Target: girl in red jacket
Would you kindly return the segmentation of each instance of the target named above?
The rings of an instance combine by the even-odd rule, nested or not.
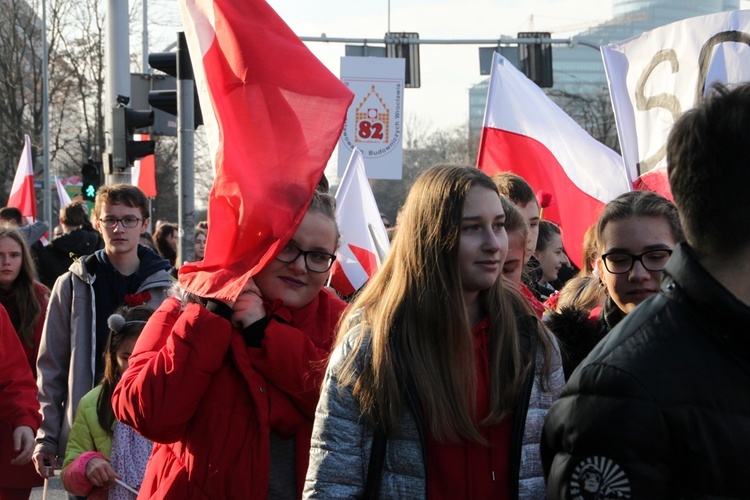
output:
[[[5,309],[12,325],[11,331],[20,340],[21,352],[25,355],[27,372],[33,381],[36,377],[36,360],[39,348],[46,310],[49,299],[49,292],[45,286],[35,281],[36,272],[28,244],[16,225],[0,223],[0,303]],[[21,492],[19,498],[28,498],[32,487],[43,485],[43,479],[37,474],[33,462],[20,466],[9,467],[7,461],[0,462],[0,490],[7,487]],[[13,450],[10,446],[13,430],[4,423],[0,426],[0,450],[4,449]],[[3,496],[0,492],[0,498],[15,498]],[[36,391],[33,399],[36,401]]]
[[[346,304],[323,287],[334,259],[339,237],[335,219],[333,197],[316,192],[298,230],[280,253],[250,280],[235,303],[226,304],[193,296],[167,299],[152,317],[138,341],[129,366],[113,396],[116,417],[156,443],[140,492],[142,498],[299,498],[308,462],[312,422],[334,329]]]
[[[0,428],[2,432],[0,446],[0,498],[10,500],[29,499],[31,488],[19,482],[24,477],[17,474],[23,469],[34,468],[30,461],[33,450],[35,433],[40,423],[39,404],[36,398],[36,384],[23,354],[23,349],[5,309],[0,305]],[[13,474],[17,475],[14,483]]]

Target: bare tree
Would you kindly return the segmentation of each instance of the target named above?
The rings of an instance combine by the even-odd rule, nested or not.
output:
[[[82,162],[89,158],[99,162],[105,149],[104,122],[104,91],[105,62],[104,45],[105,35],[104,12],[97,0],[52,0],[55,24],[52,25],[55,45],[51,45],[50,74],[55,75],[50,85],[51,92],[50,97],[50,141],[51,159],[58,165],[60,173],[70,174],[78,170]]]
[[[451,163],[467,165],[474,165],[469,143],[467,126],[446,129],[441,129],[427,133],[421,128],[412,137],[420,137],[419,141],[414,143],[417,147],[405,147],[403,161],[403,175],[401,180],[370,180],[372,189],[380,210],[395,224],[398,211],[403,204],[414,180],[424,170],[433,165],[441,163]],[[409,123],[416,123],[418,127],[422,127],[420,119]],[[409,134],[407,123],[406,135]]]
[[[28,3],[22,0],[1,0],[0,5],[0,160],[5,168],[0,168],[0,189],[6,200],[15,174],[15,167],[24,144],[23,138],[25,133],[29,135],[36,150],[40,141],[43,127],[41,90],[42,86],[41,62],[42,56],[42,43],[40,24],[35,12]]]
[[[79,170],[81,162],[87,158],[100,159],[104,148],[103,111],[104,77],[104,14],[96,0],[46,0],[47,20],[49,123],[50,138],[49,151],[50,164],[57,174],[68,175]],[[0,161],[7,167],[15,166],[23,144],[23,133],[31,136],[36,158],[40,159],[43,127],[42,67],[43,35],[39,0],[28,2],[21,0],[0,0],[3,4],[0,13]],[[15,168],[2,168],[0,172],[0,197],[8,193]],[[41,162],[35,160],[35,169],[39,174],[42,168]]]

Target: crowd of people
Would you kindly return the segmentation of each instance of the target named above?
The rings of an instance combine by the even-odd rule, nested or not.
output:
[[[750,344],[742,327],[750,317],[750,240],[745,231],[750,218],[743,196],[749,189],[750,85],[722,88],[676,122],[666,148],[673,201],[649,191],[629,191],[608,202],[584,240],[580,270],[572,264],[561,238],[565,228],[543,218],[532,185],[509,171],[491,177],[468,165],[436,165],[425,170],[414,183],[393,229],[391,250],[375,276],[346,303],[327,285],[340,240],[333,198],[322,188],[315,191],[295,233],[252,277],[245,280],[235,301],[197,296],[175,281],[179,227],[169,222],[158,223],[151,246],[145,238],[150,221],[148,199],[137,187],[123,184],[101,186],[90,217],[79,202],[60,211],[61,234],[44,247],[12,210],[0,210],[0,407],[0,499],[23,499],[58,470],[70,498],[581,498],[750,497],[743,449],[750,440]],[[204,259],[208,229],[203,223],[194,229],[195,259]]]

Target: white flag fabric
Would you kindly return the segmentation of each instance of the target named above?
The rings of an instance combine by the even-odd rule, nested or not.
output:
[[[374,274],[390,249],[389,239],[367,177],[362,153],[358,149],[354,148],[336,194],[337,207],[336,216],[341,235],[341,239],[332,273],[331,285],[341,296],[348,296],[360,289]]]
[[[684,112],[692,108],[714,82],[736,83],[750,80],[750,11],[744,10],[700,16],[673,23],[617,43],[601,47],[624,160],[629,178],[635,187],[651,189],[671,197],[666,176],[666,142],[673,123]]]
[[[60,207],[61,208],[73,202],[62,184],[60,177],[55,176],[55,184],[59,199]]]
[[[30,140],[29,135],[24,135],[24,147],[21,154],[8,201],[7,206],[18,208],[27,222],[35,222],[37,214],[37,207],[35,195],[34,179]]]
[[[499,54],[495,52],[492,67],[482,135],[478,157],[477,166],[490,175],[503,171],[510,171],[524,178],[537,192],[544,191],[552,194],[552,204],[544,209],[543,217],[561,225],[564,245],[571,259],[581,266],[581,250],[584,233],[596,220],[603,205],[618,195],[632,189],[623,168],[621,156],[592,137],[561,109],[536,85]]]

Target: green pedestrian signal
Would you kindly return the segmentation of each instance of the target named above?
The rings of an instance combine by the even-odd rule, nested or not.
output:
[[[82,182],[81,193],[84,199],[93,202],[95,199],[96,193],[101,183],[101,163],[96,163],[89,160],[88,162],[83,164],[81,168],[81,176]]]

